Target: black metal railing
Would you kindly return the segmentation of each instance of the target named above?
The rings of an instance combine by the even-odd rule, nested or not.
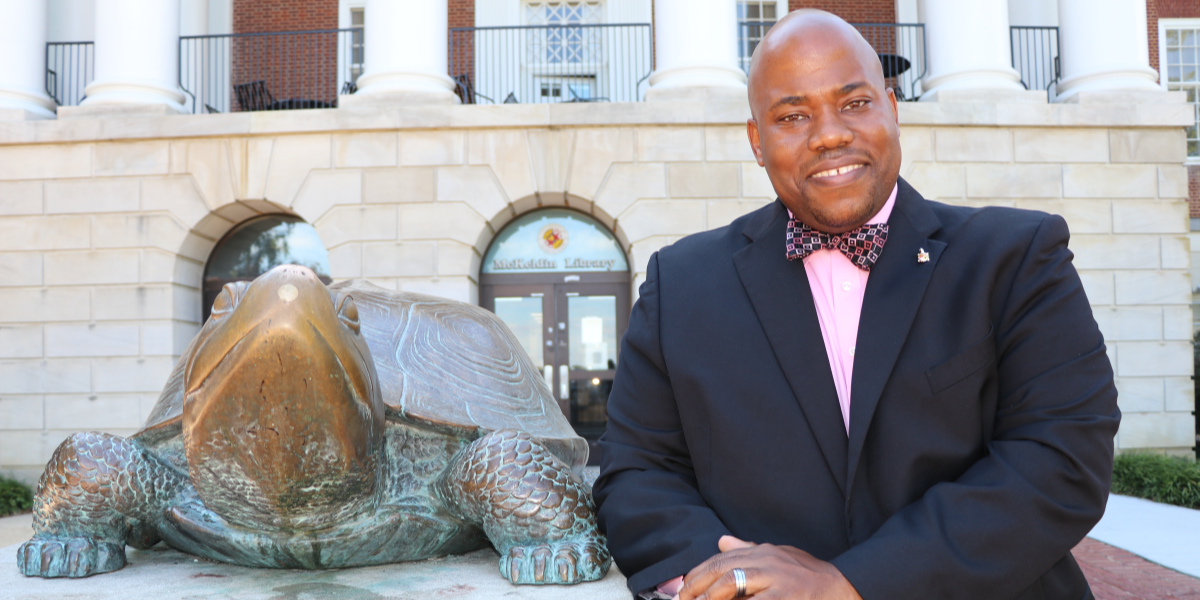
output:
[[[920,80],[927,72],[925,29],[923,24],[871,23],[851,23],[879,55],[888,85],[893,88],[900,100],[917,100]],[[774,22],[743,21],[739,23],[739,57],[743,69],[748,72],[751,57],[758,44]]]
[[[1059,34],[1058,27],[1029,26],[1010,26],[1012,67],[1020,73],[1022,86],[1030,90],[1045,90],[1053,95],[1052,87],[1059,79]]]
[[[336,106],[339,93],[353,93],[364,63],[362,28],[192,36],[180,37],[180,86],[186,95],[185,108],[192,113],[327,108]]]
[[[76,106],[83,100],[85,87],[94,79],[94,44],[90,41],[85,42],[52,42],[46,44],[46,90],[59,106]]]
[[[628,102],[641,100],[648,85],[646,81],[654,67],[651,27],[648,23],[629,24],[587,24],[454,28],[450,32],[450,74],[458,84],[458,92],[464,103],[539,103],[608,101]]]

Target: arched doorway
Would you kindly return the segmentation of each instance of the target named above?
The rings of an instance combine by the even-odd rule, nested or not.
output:
[[[212,304],[225,284],[237,281],[250,281],[274,267],[284,264],[296,264],[311,268],[326,285],[331,283],[328,253],[314,228],[300,218],[290,215],[275,214],[256,217],[243,222],[232,229],[216,244],[205,266],[203,285],[202,323],[208,319]]]
[[[619,343],[626,328],[630,311],[630,277],[627,257],[610,231],[588,215],[570,209],[556,208],[533,211],[514,220],[501,231],[485,254],[481,268],[480,305],[496,313],[509,326],[542,373],[565,415],[579,434],[592,445],[589,464],[597,464],[600,456],[596,443],[608,423],[606,405],[619,357]]]

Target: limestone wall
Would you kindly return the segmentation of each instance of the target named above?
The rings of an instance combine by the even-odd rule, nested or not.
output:
[[[291,212],[314,224],[328,250],[334,278],[364,277],[386,287],[477,301],[480,257],[496,232],[515,216],[540,206],[567,205],[587,211],[612,227],[629,254],[639,284],[651,253],[682,236],[720,226],[775,197],[745,142],[744,105],[646,104],[432,107],[401,110],[353,109],[224,115],[93,119],[0,124],[0,471],[33,481],[61,439],[79,429],[131,434],[147,415],[175,359],[199,326],[201,270],[215,241],[238,222],[265,212]],[[965,205],[1001,204],[1064,214],[1074,234],[1070,243],[1116,367],[1124,415],[1119,447],[1182,450],[1193,446],[1190,283],[1183,126],[1191,123],[1190,105],[1135,106],[926,104],[902,106],[903,175],[928,197]]]

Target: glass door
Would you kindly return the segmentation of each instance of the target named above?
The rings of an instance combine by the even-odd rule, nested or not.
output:
[[[553,329],[555,321],[554,286],[550,285],[518,285],[486,286],[481,292],[481,305],[498,315],[514,334],[553,392],[555,356]],[[566,402],[559,399],[559,407],[565,411]]]
[[[619,342],[628,320],[630,301],[626,286],[609,284],[564,283],[555,285],[556,306],[555,339],[556,351],[556,393],[561,402],[566,401],[565,413],[578,434],[588,440],[591,449],[589,464],[598,464],[600,452],[596,442],[605,431],[607,423],[607,403],[619,359]]]
[[[496,313],[509,326],[540,371],[558,405],[576,431],[591,444],[589,464],[598,464],[600,456],[596,443],[607,427],[607,401],[618,361],[619,343],[627,324],[630,308],[630,272],[624,251],[611,232],[604,225],[585,213],[561,207],[539,209],[516,218],[502,229],[484,255],[480,271],[480,306]]]
[[[591,448],[589,464],[598,464],[600,454],[596,442],[605,430],[607,422],[607,403],[619,358],[619,343],[628,321],[630,302],[627,285],[619,283],[559,283],[561,284],[491,285],[482,290],[481,304],[495,312],[514,333],[541,373],[563,413],[580,436],[587,439]]]

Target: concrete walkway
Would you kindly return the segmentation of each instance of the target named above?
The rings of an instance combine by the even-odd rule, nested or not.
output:
[[[1200,510],[1187,509],[1136,498],[1111,494],[1104,517],[1089,533],[1088,537],[1122,549],[1169,568],[1200,579]]]
[[[32,537],[32,513],[0,518],[0,548],[14,544],[18,544],[28,540]]]

